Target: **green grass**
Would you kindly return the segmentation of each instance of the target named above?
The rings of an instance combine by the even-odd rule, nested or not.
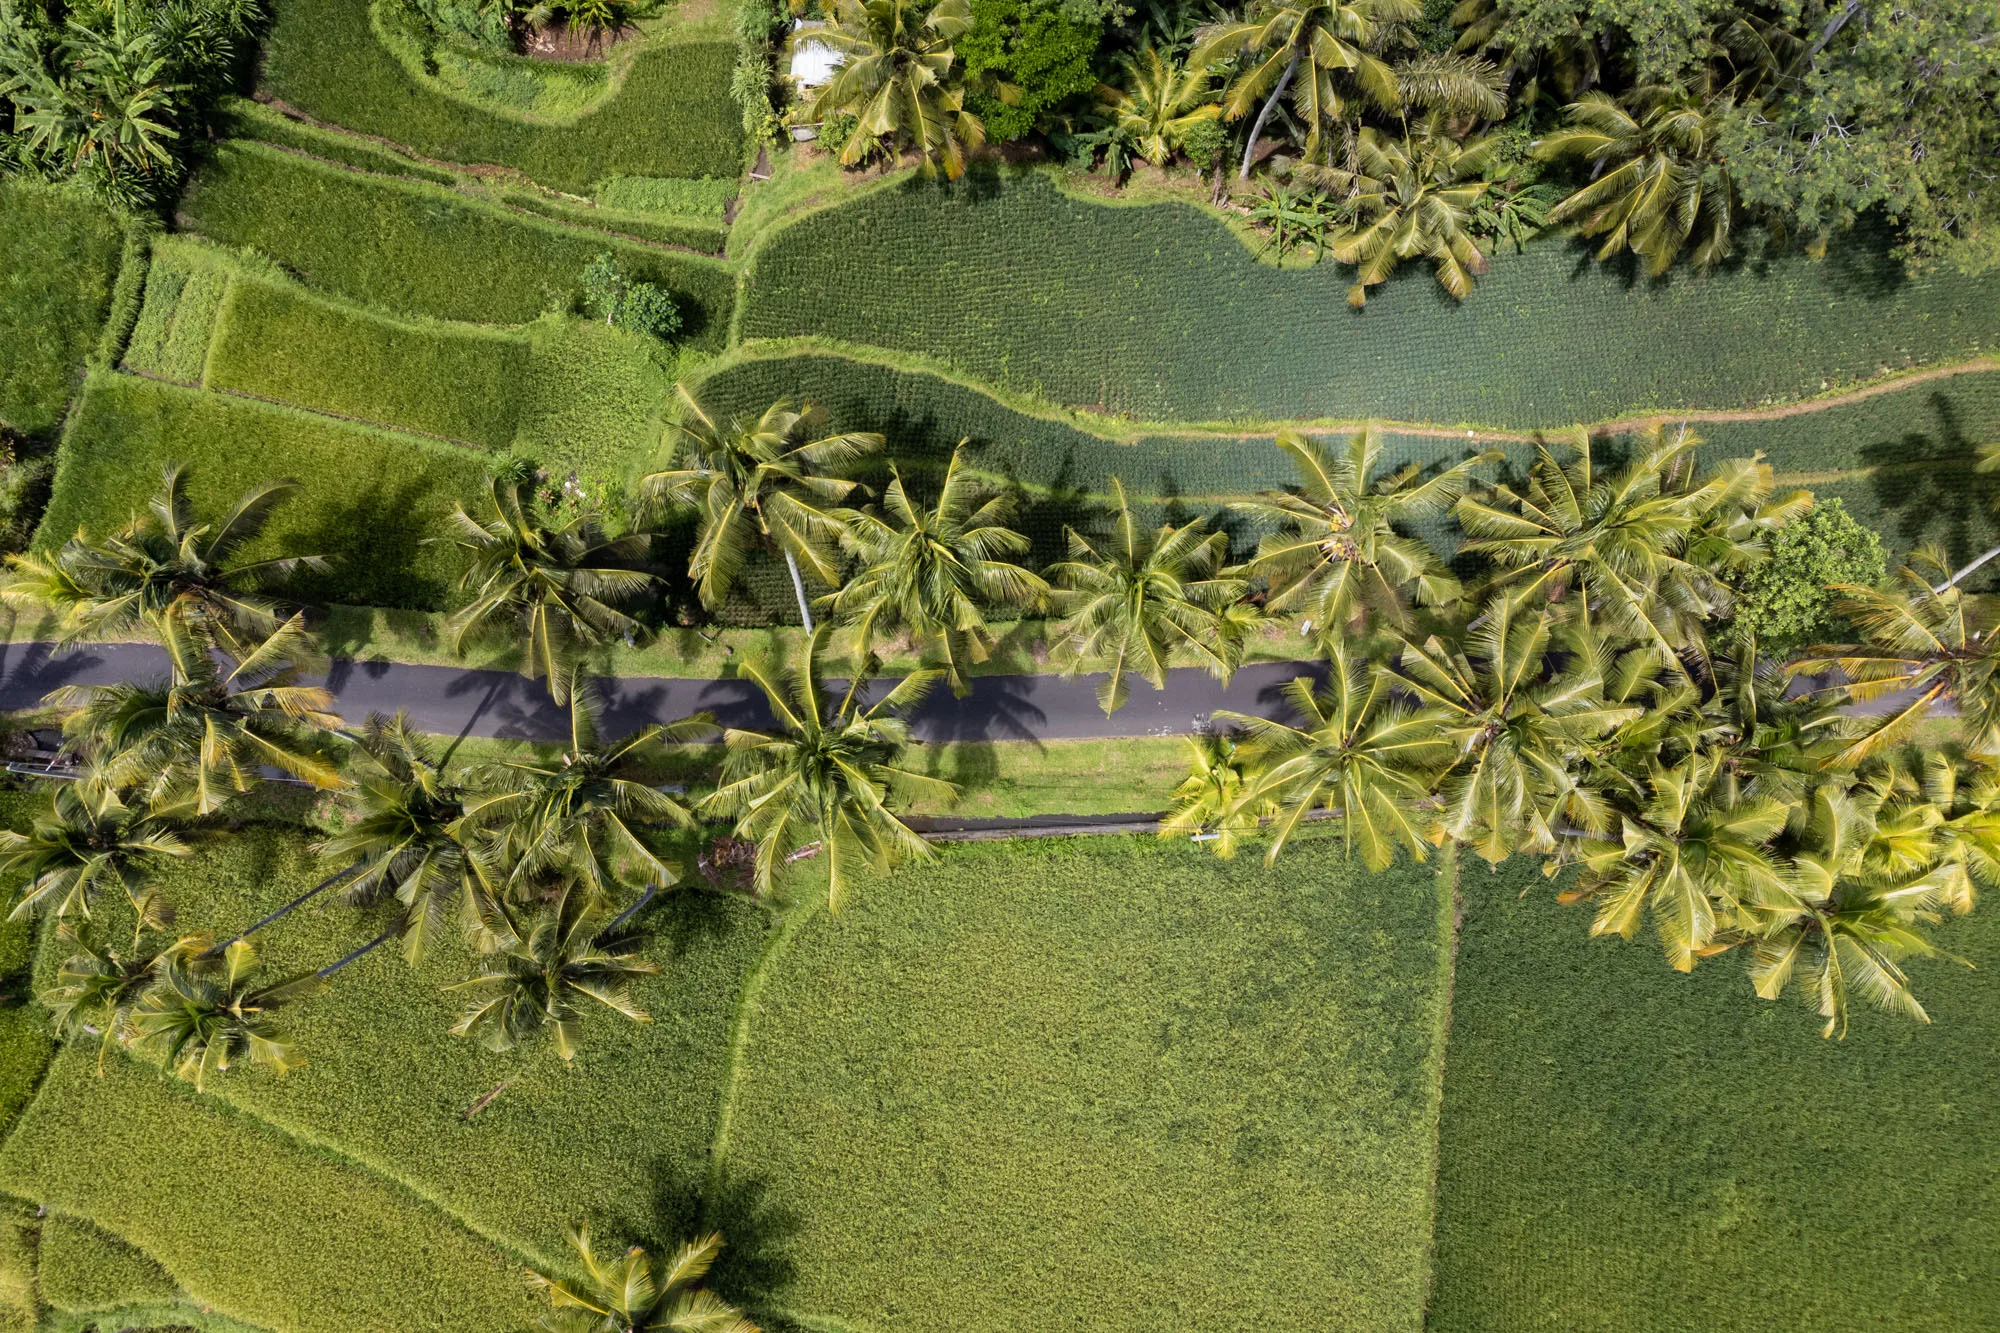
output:
[[[1420,265],[1410,265],[1360,312],[1344,305],[1351,270],[1335,264],[1286,271],[1259,262],[1220,220],[1190,205],[1107,206],[1062,194],[1045,174],[1031,172],[940,187],[929,181],[893,186],[801,218],[766,236],[756,256],[741,331],[747,339],[812,334],[935,356],[968,373],[1061,403],[1174,421],[1332,417],[1551,426],[1643,408],[1736,407],[1819,392],[1824,382],[1868,378],[1884,368],[1965,355],[2000,340],[2000,278],[1970,279],[1952,272],[1910,279],[1878,243],[1850,237],[1823,263],[1796,257],[1744,263],[1706,279],[1680,272],[1653,284],[1557,239],[1497,258],[1468,301],[1454,304]]]
[[[722,263],[554,224],[423,182],[360,174],[252,142],[234,141],[221,146],[182,200],[181,213],[189,228],[230,246],[254,247],[317,289],[399,313],[475,322],[520,323],[572,303],[582,269],[599,253],[610,252],[630,275],[670,290],[682,307],[684,341],[702,349],[722,346],[734,297],[734,277]]]
[[[109,307],[125,234],[115,219],[99,204],[81,195],[17,180],[0,181],[0,345],[0,423],[27,434],[49,433],[58,425]]]
[[[101,534],[144,506],[169,462],[190,468],[190,495],[203,510],[218,512],[255,482],[289,476],[300,484],[251,551],[322,554],[334,565],[330,574],[300,576],[294,594],[314,600],[343,600],[436,609],[447,603],[459,568],[454,550],[421,544],[436,533],[454,502],[476,504],[484,486],[485,460],[474,452],[226,395],[200,392],[122,375],[93,374],[58,455],[54,490],[37,539],[44,547],[61,543],[83,525]]]
[[[130,370],[188,385],[202,384],[219,312],[230,283],[230,267],[214,252],[180,238],[163,238],[156,244],[142,307],[122,362]]]
[[[431,76],[455,98],[504,116],[517,116],[534,121],[572,121],[604,99],[612,86],[608,66],[599,62],[566,63],[464,50],[442,43],[432,50],[435,76],[419,73],[411,81],[419,85]]]
[[[83,1313],[47,1312],[36,1333],[270,1333],[251,1325],[213,1312],[184,1300],[168,1303],[145,1303],[120,1307],[111,1311]]]
[[[0,1152],[0,1186],[118,1235],[154,1256],[194,1299],[231,1317],[284,1333],[351,1333],[359,1328],[481,1333],[524,1326],[534,1310],[517,1260],[458,1227],[407,1193],[357,1168],[253,1124],[130,1059],[113,1057],[99,1076],[95,1051],[84,1044],[58,1057],[38,1098]]]
[[[671,399],[673,358],[657,340],[585,320],[549,316],[525,329],[531,349],[527,376],[522,385],[514,451],[559,476],[575,471],[592,494],[626,483],[634,471],[649,466],[659,451],[663,415]]]
[[[1859,1009],[1846,1042],[1822,1041],[1816,1017],[1799,1004],[1758,1002],[1735,956],[1705,962],[1689,977],[1669,970],[1654,944],[1589,941],[1584,909],[1561,909],[1531,870],[1497,874],[1467,869],[1441,1137],[1437,1287],[1430,1327],[1437,1332],[1685,1333],[1728,1328],[1956,1330],[1990,1327],[2000,1304],[2000,1071],[1991,1056],[2000,1034],[2000,919],[1988,910],[1947,928],[1938,941],[1981,967],[1972,973],[1938,960],[1911,969],[1933,1026]]]
[[[222,104],[217,129],[229,138],[257,140],[365,171],[416,178],[450,186],[464,179],[452,170],[422,162],[379,141],[333,127],[312,125],[247,98],[229,98]]]
[[[510,206],[566,224],[687,249],[710,255],[722,253],[727,229],[718,221],[632,212],[549,197],[524,188],[501,187],[490,191],[491,196]],[[704,181],[689,184],[710,184]]]
[[[733,1239],[722,1271],[744,1291],[820,1326],[895,1330],[1122,1330],[1284,1328],[1418,1329],[1422,1326],[1445,953],[1440,881],[1428,867],[1365,875],[1325,843],[1300,845],[1276,874],[1142,839],[953,848],[939,864],[863,885],[839,917],[814,914],[770,968],[751,1015],[713,1217]]]
[[[476,106],[412,76],[372,30],[368,5],[355,0],[278,0],[263,52],[263,89],[315,118],[398,142],[426,156],[471,164],[486,163],[514,167],[544,185],[583,195],[611,176],[735,177],[741,169],[744,148],[740,112],[727,93],[736,47],[728,41],[655,41],[634,55],[617,90],[569,124],[538,124]]]
[[[615,176],[599,184],[595,201],[604,208],[630,213],[655,213],[697,218],[718,223],[725,217],[729,203],[738,196],[740,187],[737,179],[692,179],[634,176]]]
[[[73,1312],[105,1311],[128,1305],[169,1303],[181,1296],[178,1286],[152,1258],[87,1223],[57,1212],[43,1222],[38,1250],[38,1273],[42,1299],[61,1310]]]

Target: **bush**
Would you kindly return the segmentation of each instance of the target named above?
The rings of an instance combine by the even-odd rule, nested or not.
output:
[[[1806,646],[1838,637],[1828,585],[1837,583],[1874,585],[1885,573],[1885,559],[1880,536],[1859,526],[1839,498],[1829,498],[1769,537],[1769,559],[1748,571],[1741,579],[1731,627],[1758,635],[1765,652],[1780,659]]]
[[[0,423],[32,435],[52,430],[60,421],[82,367],[96,340],[110,302],[124,237],[119,224],[103,206],[78,193],[16,180],[0,180],[0,345]]]
[[[57,1212],[43,1222],[38,1253],[40,1287],[43,1300],[59,1309],[74,1312],[100,1311],[143,1302],[171,1302],[179,1296],[179,1286],[154,1260],[123,1242],[78,1219]]]
[[[954,44],[971,89],[966,105],[982,119],[989,142],[1006,142],[1048,127],[1052,113],[1064,102],[1091,92],[1099,83],[1091,64],[1103,32],[1102,26],[1073,19],[1057,0],[972,0],[973,28]],[[1019,91],[1011,101],[977,90],[981,76],[1003,78]]]
[[[602,316],[605,324],[666,341],[680,328],[680,312],[673,299],[650,282],[635,282],[622,271],[609,253],[602,253],[586,266],[580,279],[585,310],[594,316]]]

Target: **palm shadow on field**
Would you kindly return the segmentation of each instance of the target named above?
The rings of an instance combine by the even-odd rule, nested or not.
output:
[[[440,578],[425,578],[417,572],[426,534],[409,516],[423,511],[426,487],[417,478],[399,483],[378,479],[343,502],[330,496],[317,500],[312,510],[315,521],[284,542],[290,549],[326,556],[330,569],[324,574],[306,574],[290,582],[287,591],[304,599],[357,605],[443,607],[453,594],[448,582]]]
[[[726,1244],[707,1281],[709,1289],[754,1313],[764,1306],[781,1305],[798,1272],[791,1253],[804,1223],[793,1210],[771,1200],[769,1183],[755,1175],[736,1178],[719,1172],[711,1194],[704,1166],[699,1175],[677,1162],[662,1158],[652,1165],[651,1218],[637,1230],[653,1239],[657,1256],[667,1254],[686,1240],[719,1230]]]
[[[1888,525],[1894,545],[1905,549],[1928,541],[1944,546],[1954,559],[1963,560],[1992,541],[1994,507],[2000,499],[2000,476],[1975,471],[1976,445],[1965,432],[1955,403],[1943,392],[1932,392],[1926,401],[1938,424],[1931,430],[1910,430],[1894,438],[1863,446],[1859,452],[1862,463],[1872,469],[1867,481]]]

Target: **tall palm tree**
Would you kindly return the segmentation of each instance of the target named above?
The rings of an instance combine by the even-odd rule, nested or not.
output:
[[[326,688],[301,684],[297,659],[310,652],[302,618],[295,616],[242,658],[224,654],[170,620],[161,625],[172,672],[165,682],[60,688],[46,697],[51,706],[74,707],[63,728],[95,761],[105,780],[121,791],[138,793],[156,814],[187,818],[213,814],[234,795],[254,789],[268,764],[318,788],[335,789],[343,782],[337,765],[319,749],[314,733],[340,727]]]
[[[1184,836],[1208,843],[1218,858],[1232,859],[1244,838],[1256,832],[1265,817],[1276,813],[1275,803],[1256,795],[1255,751],[1228,733],[1212,732],[1187,738],[1191,759],[1190,774],[1172,793],[1173,808],[1161,822],[1157,835],[1163,839]]]
[[[143,627],[157,634],[168,621],[213,640],[240,658],[283,623],[277,601],[262,590],[270,584],[305,571],[325,571],[325,561],[315,555],[244,560],[243,552],[266,531],[273,511],[297,483],[280,480],[251,489],[214,525],[198,522],[186,490],[187,473],[177,464],[168,467],[146,510],[109,537],[94,539],[81,530],[52,555],[31,552],[6,556],[12,572],[0,595],[10,605],[47,608],[58,615],[58,640],[68,643]]]
[[[781,676],[749,663],[741,671],[762,689],[778,727],[771,733],[729,729],[722,785],[699,805],[704,815],[735,820],[735,835],[756,844],[755,888],[761,895],[772,892],[776,871],[804,845],[816,841],[828,864],[830,906],[837,911],[845,897],[857,858],[885,869],[906,860],[930,860],[930,845],[889,810],[893,790],[921,790],[948,797],[956,792],[954,785],[897,765],[908,740],[908,728],[897,714],[919,700],[941,673],[933,671],[912,672],[871,706],[863,699],[866,671],[856,671],[846,691],[836,699],[825,689],[818,666],[829,632],[824,625],[813,634]]]
[[[953,693],[961,698],[970,692],[967,663],[987,660],[993,642],[982,612],[982,604],[1023,606],[1046,598],[1049,588],[1042,579],[1002,557],[1027,551],[1029,539],[1007,525],[1012,513],[1012,498],[1003,493],[982,495],[980,485],[965,466],[964,444],[955,449],[934,507],[921,508],[909,498],[901,473],[895,470],[883,497],[884,517],[857,515],[847,540],[861,567],[830,599],[832,610],[855,629],[855,655],[865,660],[879,631],[901,628],[940,647]]]
[[[1230,507],[1278,529],[1261,541],[1257,555],[1237,572],[1268,581],[1268,610],[1303,611],[1328,631],[1356,624],[1372,612],[1403,624],[1405,590],[1421,606],[1449,604],[1461,595],[1460,586],[1426,542],[1405,535],[1399,526],[1442,516],[1466,492],[1473,468],[1498,458],[1497,450],[1486,452],[1425,477],[1423,465],[1414,462],[1386,475],[1377,476],[1382,450],[1379,428],[1371,422],[1339,452],[1286,428],[1277,434],[1276,445],[1290,456],[1299,474],[1299,485],[1288,491],[1269,491]]]
[[[1734,104],[1731,97],[1678,86],[1644,85],[1616,100],[1602,92],[1589,92],[1566,108],[1570,126],[1541,140],[1535,152],[1544,159],[1572,157],[1589,163],[1592,179],[1550,211],[1553,222],[1577,221],[1584,235],[1605,237],[1597,256],[1601,261],[1626,248],[1642,258],[1653,276],[1664,273],[1692,241],[1695,265],[1709,269],[1729,254],[1736,192],[1719,144]]]
[[[927,171],[940,164],[951,180],[964,173],[964,151],[984,145],[984,124],[963,106],[963,88],[953,85],[954,41],[974,26],[969,0],[940,0],[927,8],[918,0],[836,0],[831,26],[813,30],[812,36],[845,59],[813,99],[807,114],[817,121],[835,112],[851,112],[859,121],[839,159],[844,166],[858,165],[887,140],[889,151],[906,141],[924,156]]]
[[[1336,260],[1356,266],[1355,281],[1347,296],[1350,306],[1365,307],[1368,288],[1384,282],[1402,260],[1431,259],[1439,285],[1460,301],[1471,293],[1473,276],[1486,272],[1488,261],[1471,236],[1472,214],[1488,188],[1484,173],[1491,159],[1491,141],[1483,138],[1462,142],[1451,135],[1443,111],[1434,111],[1398,136],[1370,126],[1359,130],[1354,143],[1355,170],[1320,166],[1311,174],[1340,190],[1356,217],[1355,223],[1329,240],[1328,251]]]
[[[1216,715],[1246,729],[1257,769],[1255,796],[1282,803],[1266,864],[1274,862],[1306,817],[1316,810],[1338,815],[1349,855],[1358,848],[1370,869],[1389,866],[1399,846],[1424,860],[1424,820],[1419,811],[1436,777],[1452,763],[1455,753],[1436,716],[1393,699],[1393,676],[1349,657],[1345,640],[1331,639],[1328,684],[1322,691],[1304,676],[1287,683],[1286,697],[1303,726],[1236,713]]]
[[[89,916],[91,903],[109,886],[124,893],[137,913],[136,933],[163,923],[163,908],[150,876],[163,860],[190,856],[191,850],[173,831],[169,822],[127,805],[114,788],[94,776],[83,781],[58,783],[46,811],[36,817],[28,833],[0,829],[0,873],[25,877],[21,900],[10,915],[15,918],[50,909],[59,917]]]
[[[1225,631],[1221,609],[1239,600],[1248,585],[1243,579],[1218,573],[1228,548],[1225,534],[1206,532],[1203,518],[1146,533],[1137,523],[1121,481],[1113,476],[1114,532],[1110,541],[1101,545],[1067,528],[1070,559],[1050,568],[1052,579],[1064,592],[1058,599],[1067,616],[1056,631],[1061,651],[1070,657],[1072,676],[1088,663],[1103,662],[1109,673],[1096,698],[1108,716],[1129,698],[1129,674],[1136,673],[1160,690],[1172,657],[1183,652],[1226,682],[1240,659],[1240,639]]]
[[[648,782],[643,762],[664,742],[683,743],[714,735],[713,719],[702,713],[670,724],[647,726],[616,742],[602,741],[595,720],[597,703],[588,688],[579,684],[568,689],[570,730],[567,747],[555,760],[509,759],[483,766],[476,773],[477,792],[462,797],[463,825],[481,831],[490,862],[509,868],[504,878],[515,894],[553,875],[575,882],[582,896],[602,905],[618,886],[666,886],[678,882],[678,870],[654,851],[641,834],[650,826],[665,824],[688,828],[695,822],[689,809]]]
[[[1122,86],[1100,85],[1096,93],[1099,109],[1132,152],[1158,168],[1183,148],[1188,133],[1197,125],[1217,119],[1222,114],[1205,70],[1198,65],[1172,64],[1150,42],[1134,56],[1121,56]]]
[[[1413,0],[1263,0],[1245,20],[1217,23],[1203,30],[1188,60],[1191,67],[1206,67],[1239,52],[1248,57],[1225,90],[1223,106],[1227,119],[1238,120],[1261,101],[1240,166],[1239,176],[1247,179],[1257,141],[1268,119],[1305,64],[1305,77],[1293,94],[1293,104],[1309,134],[1301,150],[1308,160],[1319,150],[1324,124],[1343,118],[1348,107],[1343,84],[1357,88],[1365,102],[1389,110],[1401,104],[1395,72],[1378,55],[1398,29],[1422,16],[1422,7]]]
[[[595,1001],[632,1022],[652,1021],[630,996],[630,983],[661,969],[641,954],[642,936],[623,928],[606,930],[608,910],[601,897],[573,884],[559,889],[553,902],[479,974],[446,989],[467,994],[471,1001],[451,1032],[471,1037],[493,1052],[510,1051],[548,1029],[564,1061],[573,1060],[581,1039],[582,1001]]]
[[[255,984],[261,968],[254,949],[245,939],[232,942],[219,959],[213,956],[208,936],[184,937],[161,954],[155,968],[156,983],[133,1007],[130,1022],[134,1049],[157,1054],[176,1075],[201,1088],[209,1074],[226,1071],[242,1058],[282,1074],[302,1063],[291,1043],[283,1038],[267,1016],[274,1009],[321,992],[326,984],[317,974],[309,973],[268,985]]]
[[[610,538],[592,515],[581,513],[554,524],[534,510],[531,481],[504,475],[491,481],[492,516],[481,523],[459,506],[447,520],[451,534],[434,540],[454,542],[470,558],[459,584],[471,599],[450,618],[454,650],[462,655],[473,638],[499,625],[513,629],[523,643],[522,675],[546,681],[559,703],[569,677],[563,668],[579,652],[619,635],[641,635],[645,627],[618,608],[646,592],[655,582],[653,576],[626,566],[647,555],[651,538],[639,532]]]
[[[78,928],[74,922],[65,921],[58,925],[57,940],[77,945],[79,952],[65,958],[57,969],[55,985],[41,993],[41,1001],[50,1013],[54,1036],[66,1041],[94,1031],[100,1038],[100,1064],[112,1046],[126,1044],[133,1036],[131,1028],[132,1009],[154,978],[154,970],[161,951],[135,948],[129,956],[91,942],[86,928]]]
[[[719,608],[753,547],[783,555],[789,568],[803,623],[810,634],[813,624],[800,571],[802,563],[821,583],[839,584],[833,544],[850,529],[851,513],[838,506],[858,489],[858,483],[836,476],[838,470],[885,447],[884,437],[870,433],[820,434],[828,418],[824,410],[811,404],[795,409],[788,399],[774,402],[754,421],[738,416],[719,422],[681,385],[676,431],[687,452],[684,467],[643,476],[640,485],[649,498],[696,506],[700,528],[689,569],[704,607]]]
[[[530,1285],[548,1295],[554,1311],[540,1321],[547,1333],[758,1333],[758,1328],[724,1300],[698,1286],[724,1247],[720,1232],[681,1245],[661,1271],[656,1272],[651,1255],[635,1244],[615,1261],[596,1257],[587,1224],[568,1229],[568,1241],[577,1253],[587,1278],[582,1282],[532,1272]]]

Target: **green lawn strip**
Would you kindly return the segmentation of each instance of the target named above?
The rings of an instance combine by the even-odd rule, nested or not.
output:
[[[470,450],[337,421],[297,410],[115,374],[92,374],[58,455],[54,491],[36,540],[44,547],[55,546],[84,526],[101,534],[144,506],[170,462],[189,468],[189,495],[203,512],[218,513],[252,484],[287,476],[301,483],[245,557],[307,552],[324,555],[333,563],[329,574],[299,576],[290,591],[310,599],[337,597],[430,609],[445,606],[458,571],[457,555],[451,548],[427,544],[455,502],[476,503],[485,483],[485,459]]]
[[[1437,1288],[1431,1330],[1649,1333],[1738,1328],[1957,1330],[1991,1327],[2000,1289],[2000,1070],[1991,1059],[2000,1025],[2000,920],[1984,912],[1945,928],[1937,942],[1979,965],[1969,972],[1942,960],[1911,964],[1916,988],[1935,1021],[1928,1027],[1859,1007],[1845,1042],[1821,1040],[1818,1018],[1797,1002],[1758,1002],[1735,954],[1704,962],[1688,977],[1667,968],[1654,941],[1589,940],[1587,909],[1559,907],[1542,878],[1528,867],[1496,873],[1468,864],[1442,1132]]]
[[[60,1310],[72,1312],[106,1311],[130,1305],[171,1303],[180,1297],[180,1288],[158,1263],[142,1252],[84,1221],[56,1212],[43,1221],[38,1248],[38,1276],[42,1300]]]
[[[1344,304],[1352,270],[1339,264],[1284,270],[1259,262],[1223,222],[1190,205],[1109,206],[1063,193],[1046,173],[1027,171],[940,187],[930,182],[893,185],[794,219],[765,235],[754,256],[740,328],[744,339],[812,334],[932,355],[964,371],[1056,402],[1173,421],[1322,416],[1549,425],[1681,407],[1735,408],[1802,396],[1893,368],[1971,354],[2000,340],[2000,277],[1906,276],[1877,236],[1848,236],[1821,262],[1798,256],[1741,261],[1706,279],[1685,272],[1652,282],[1556,237],[1533,243],[1521,255],[1498,255],[1467,301],[1454,303],[1421,265],[1407,266],[1358,312]]]
[[[718,350],[725,341],[736,278],[720,260],[637,243],[548,221],[425,182],[353,171],[251,141],[223,143],[184,195],[179,216],[187,227],[228,245],[260,250],[315,288],[398,313],[477,322],[515,324],[572,304],[583,268],[599,253],[610,253],[631,277],[659,284],[680,303],[686,345]]]
[[[1094,1330],[1270,1327],[1420,1328],[1430,1225],[1431,1123],[1446,882],[1427,866],[1368,875],[1327,843],[1301,844],[1275,872],[1140,838],[953,847],[938,862],[860,886],[840,915],[813,914],[769,978],[750,1030],[712,1216],[733,1239],[723,1271],[745,1295],[804,1318],[876,1329],[1017,1329],[1030,1292],[1038,1327]]]
[[[86,358],[96,344],[110,304],[126,232],[102,204],[79,192],[44,186],[16,178],[0,182],[0,423],[30,435],[49,432],[59,425]]]
[[[56,1060],[37,1099],[0,1152],[0,1185],[124,1238],[154,1256],[198,1303],[279,1333],[350,1333],[357,1329],[434,1330],[438,1333],[489,1333],[526,1324],[534,1308],[517,1259],[463,1230],[397,1186],[248,1121],[133,1060],[114,1056],[98,1072],[97,1051],[88,1043],[65,1050]]]
[[[369,5],[358,0],[278,0],[263,50],[262,89],[316,119],[392,140],[428,157],[514,167],[544,185],[581,194],[614,175],[735,177],[741,170],[744,147],[740,112],[727,92],[737,52],[733,41],[656,39],[631,56],[616,89],[569,124],[539,124],[479,107],[413,77],[374,31]]]

